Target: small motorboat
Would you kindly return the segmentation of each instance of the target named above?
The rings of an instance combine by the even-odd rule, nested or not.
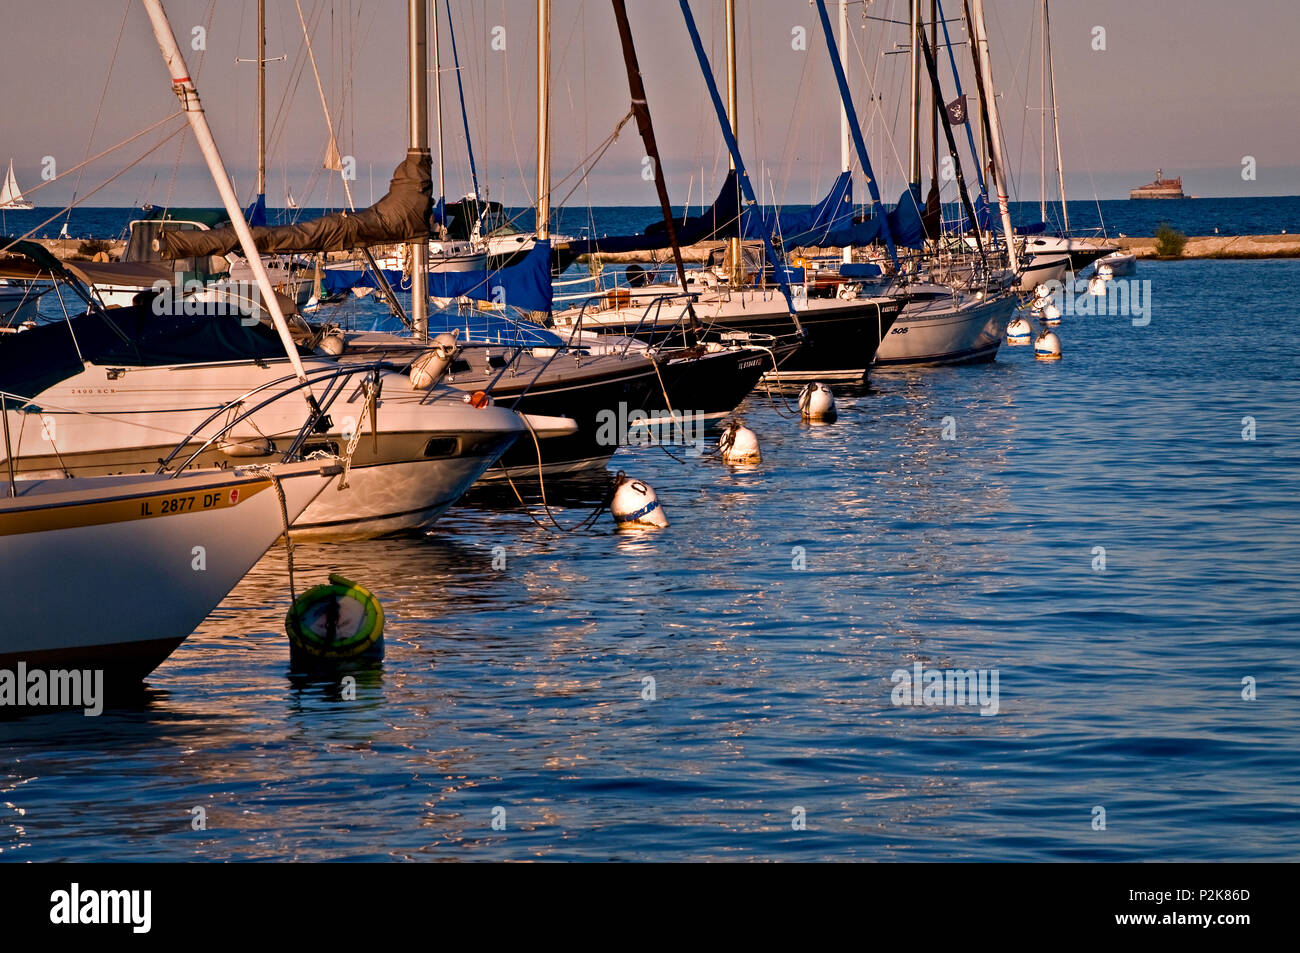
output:
[[[1096,260],[1096,274],[1104,279],[1134,274],[1136,270],[1136,257],[1132,252],[1118,251]]]

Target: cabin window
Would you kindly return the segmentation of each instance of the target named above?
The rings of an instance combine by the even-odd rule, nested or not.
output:
[[[301,451],[301,456],[306,457],[317,452],[333,456],[339,456],[339,444],[334,441],[315,441],[304,444]]]
[[[450,457],[457,455],[460,440],[456,437],[433,437],[425,446],[423,455],[427,458]]]

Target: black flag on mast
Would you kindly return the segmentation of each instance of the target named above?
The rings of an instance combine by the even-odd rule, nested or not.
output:
[[[962,94],[952,102],[945,106],[948,117],[950,123],[954,125],[963,124],[967,122],[968,115],[967,110],[966,95]]]

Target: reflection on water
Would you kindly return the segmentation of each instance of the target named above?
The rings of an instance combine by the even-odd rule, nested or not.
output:
[[[620,452],[612,465],[653,484],[672,524],[662,532],[617,532],[607,514],[583,533],[548,532],[523,514],[509,489],[474,494],[427,537],[297,548],[298,591],[337,571],[375,591],[388,613],[385,663],[357,677],[354,700],[336,680],[291,683],[283,618],[289,599],[284,551],[270,553],[128,706],[94,719],[59,713],[0,722],[0,855],[6,859],[864,858],[1147,859],[1293,858],[1296,853],[1297,595],[1295,347],[1219,330],[1246,288],[1261,295],[1251,309],[1277,307],[1276,283],[1300,278],[1300,262],[1189,265],[1141,265],[1157,283],[1150,327],[1081,319],[1062,326],[1066,360],[1039,366],[1024,349],[1005,350],[993,366],[879,374],[871,391],[840,395],[837,423],[808,426],[758,397],[743,412],[762,443],[764,463],[741,471],[708,457],[679,464],[654,448]],[[891,706],[891,673],[916,661],[933,668],[998,668],[1001,711]],[[604,495],[601,483],[575,493],[546,492],[555,520],[576,527]],[[1244,414],[1260,421],[1255,442],[1239,439]],[[1091,830],[1093,806],[1106,807],[1109,831]],[[549,524],[534,489],[521,488],[539,520]],[[192,807],[206,808],[207,830],[192,830]],[[1260,683],[1255,701],[1241,699],[1244,676]],[[1107,570],[1093,571],[1094,546],[1106,547]],[[791,829],[793,808],[806,809],[807,830]]]

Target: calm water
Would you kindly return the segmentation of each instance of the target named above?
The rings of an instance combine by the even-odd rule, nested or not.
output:
[[[1143,329],[1122,318],[1065,318],[1063,363],[1037,364],[1026,348],[1004,349],[993,366],[875,376],[874,392],[840,400],[839,422],[813,427],[784,417],[763,397],[743,408],[764,446],[762,466],[735,472],[706,457],[679,464],[657,449],[621,450],[613,463],[655,485],[673,525],[657,535],[616,533],[606,515],[592,531],[562,535],[541,530],[520,513],[460,506],[427,538],[298,549],[299,586],[337,569],[376,589],[388,610],[388,661],[345,702],[333,686],[291,687],[282,622],[288,594],[283,551],[271,553],[151,681],[146,704],[96,718],[53,714],[0,723],[0,855],[5,859],[745,859],[1212,860],[1300,858],[1300,502],[1300,402],[1295,297],[1300,261],[1141,263],[1139,277],[1153,281],[1154,316]],[[894,707],[890,673],[919,661],[927,667],[999,670],[1000,712],[987,718],[973,709]],[[208,830],[191,831],[191,807],[207,808]],[[1257,678],[1257,700],[1241,699],[1244,677]],[[586,511],[577,505],[556,512],[570,526]],[[1094,546],[1106,547],[1106,571],[1093,571]],[[1242,440],[1243,416],[1255,418],[1257,439]],[[1092,829],[1095,806],[1105,807],[1106,830]],[[792,810],[802,807],[808,828],[792,830]],[[806,570],[792,569],[794,547],[804,547]],[[505,808],[505,831],[491,828],[496,807]],[[491,566],[496,546],[505,547],[506,569]],[[642,699],[646,676],[655,678],[656,699]]]

